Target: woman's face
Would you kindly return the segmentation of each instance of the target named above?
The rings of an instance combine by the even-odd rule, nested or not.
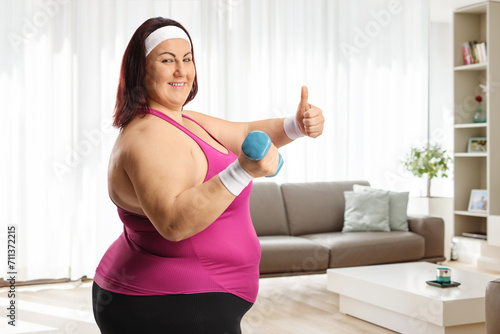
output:
[[[183,39],[170,39],[164,41],[154,48],[146,58],[146,69],[145,86],[148,96],[148,100],[152,100],[172,110],[181,110],[191,90],[195,75],[195,68],[192,59],[192,55],[189,43]]]

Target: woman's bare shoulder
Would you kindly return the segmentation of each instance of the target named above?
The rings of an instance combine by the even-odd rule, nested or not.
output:
[[[117,143],[128,150],[143,149],[146,147],[159,145],[162,146],[178,139],[179,133],[175,126],[153,115],[146,115],[142,116],[138,116],[131,121],[127,126],[122,129],[117,139]]]
[[[175,195],[180,191],[178,187],[183,185],[194,175],[199,174],[193,168],[201,165],[190,162],[193,157],[191,144],[181,132],[169,123],[150,115],[135,119],[121,130],[111,154],[108,175],[111,196],[116,203],[120,203],[123,207],[133,209],[138,213],[140,209],[139,199],[147,194],[157,194],[151,198],[167,198]]]

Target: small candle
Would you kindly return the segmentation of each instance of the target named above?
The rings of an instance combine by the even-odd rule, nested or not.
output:
[[[436,273],[438,283],[450,283],[451,281],[451,272],[450,268],[437,268],[437,275]]]

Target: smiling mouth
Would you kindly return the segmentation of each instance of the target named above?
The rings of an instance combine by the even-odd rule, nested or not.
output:
[[[172,82],[168,84],[174,87],[184,87],[185,85],[185,83],[181,82],[182,83],[176,82]]]

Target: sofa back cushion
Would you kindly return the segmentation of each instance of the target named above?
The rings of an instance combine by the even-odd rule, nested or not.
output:
[[[254,227],[258,236],[289,235],[289,231],[286,219],[285,209],[279,185],[273,182],[254,182],[250,199],[250,213]]]
[[[305,183],[294,183],[282,184],[281,188],[291,235],[299,235],[329,232],[337,232],[342,230],[344,219],[345,202],[344,191],[353,191],[353,184],[369,185],[368,181],[347,181],[343,182],[327,182]]]

